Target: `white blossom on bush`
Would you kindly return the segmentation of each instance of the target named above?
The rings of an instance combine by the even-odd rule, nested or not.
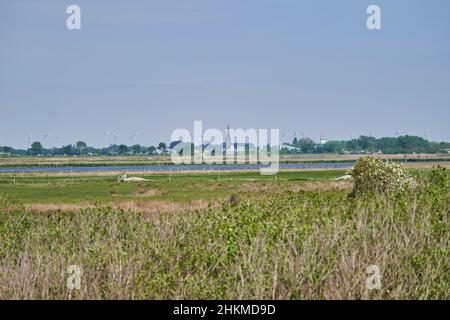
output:
[[[363,194],[367,192],[378,192],[386,194],[392,192],[400,192],[408,190],[413,184],[413,179],[403,169],[400,163],[389,161],[384,161],[378,158],[370,157],[364,157],[359,159],[353,169],[349,170],[347,174],[351,175],[355,182],[354,189],[354,193],[359,194]]]

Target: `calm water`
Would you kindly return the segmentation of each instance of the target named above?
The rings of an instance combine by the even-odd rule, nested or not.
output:
[[[125,172],[136,171],[160,172],[181,171],[215,171],[244,170],[255,171],[265,166],[260,165],[242,164],[232,164],[230,165],[159,165],[137,166],[110,166],[88,167],[36,167],[0,168],[0,173],[8,173],[45,172],[102,172],[121,171]],[[338,163],[306,163],[284,164],[280,164],[280,169],[344,169],[352,167],[355,164],[351,162],[340,162]]]

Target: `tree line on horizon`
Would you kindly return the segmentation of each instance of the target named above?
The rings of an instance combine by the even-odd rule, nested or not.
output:
[[[307,153],[375,153],[380,152],[384,154],[399,154],[422,153],[446,153],[450,148],[450,142],[432,142],[422,137],[406,135],[397,137],[387,137],[377,138],[363,135],[357,138],[349,140],[331,140],[320,145],[309,138],[294,139],[289,145],[298,149],[298,152]]]
[[[384,154],[438,153],[446,153],[450,151],[450,142],[432,142],[421,137],[408,135],[396,137],[387,137],[377,138],[363,135],[359,137],[351,140],[331,140],[324,143],[318,143],[307,137],[298,139],[294,138],[292,143],[286,143],[281,146],[280,153],[285,154],[308,153],[334,153],[338,154],[353,153],[375,153],[380,152]],[[61,156],[66,155],[70,156],[85,155],[148,155],[165,154],[170,149],[177,145],[181,141],[173,141],[168,145],[162,141],[156,146],[145,146],[138,144],[130,146],[123,144],[118,145],[114,144],[107,147],[97,148],[88,146],[86,142],[82,141],[78,141],[74,144],[70,144],[60,147],[44,148],[41,142],[35,140],[28,149],[17,149],[7,146],[0,147],[0,154],[4,155],[19,156],[35,156],[39,155],[48,156]]]
[[[0,153],[16,156],[34,156],[38,155],[49,156],[61,156],[66,155],[70,156],[83,155],[119,155],[142,154],[161,154],[166,152],[167,148],[166,143],[161,142],[156,146],[149,146],[147,147],[137,144],[130,146],[123,144],[113,144],[107,147],[99,148],[88,146],[86,142],[82,141],[78,141],[74,144],[64,145],[60,147],[44,148],[41,142],[35,140],[28,149],[17,149],[7,146],[0,147]]]

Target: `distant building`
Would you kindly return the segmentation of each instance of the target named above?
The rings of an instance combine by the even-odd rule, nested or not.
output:
[[[300,152],[302,151],[302,149],[298,147],[293,146],[287,143],[283,143],[282,148],[282,149],[286,149],[291,151]]]
[[[329,141],[325,138],[324,134],[321,134],[320,139],[320,145],[323,145],[327,143]]]
[[[230,127],[228,124],[226,131],[223,146],[223,152],[226,153],[232,153],[236,151],[237,149],[237,143],[233,143],[232,139],[231,138]]]

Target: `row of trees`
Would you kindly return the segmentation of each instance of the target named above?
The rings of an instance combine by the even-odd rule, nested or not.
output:
[[[111,145],[106,148],[98,148],[90,147],[83,141],[79,141],[72,145],[72,144],[67,145],[57,148],[50,148],[48,149],[44,148],[41,142],[37,141],[31,144],[30,148],[26,150],[22,149],[16,149],[6,146],[0,148],[0,153],[23,156],[32,155],[82,155],[122,155],[145,154],[164,154],[167,150],[167,146],[164,142],[160,142],[157,146],[153,146],[145,147],[138,144],[132,146],[128,146],[123,144],[119,145]]]
[[[420,153],[440,153],[445,152],[450,149],[450,143],[446,142],[431,142],[421,137],[405,135],[406,136],[392,137],[386,137],[378,138],[367,136],[361,136],[358,138],[346,141],[342,140],[337,140],[329,141],[323,144],[319,144],[310,139],[311,138],[294,139],[291,145],[300,149],[300,152],[307,153],[360,153],[365,152],[370,153],[381,152],[385,154],[397,154]]]

